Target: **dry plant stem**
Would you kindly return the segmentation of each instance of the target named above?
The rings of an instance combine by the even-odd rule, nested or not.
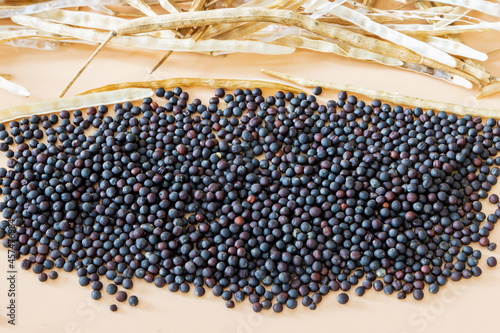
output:
[[[464,7],[469,9],[474,10],[493,16],[500,18],[500,4],[482,0],[434,0],[437,2],[443,3],[456,6]]]
[[[464,61],[465,65],[469,66],[476,69],[479,74],[475,76],[483,81],[488,82],[491,76],[486,70],[485,68],[477,59],[481,60],[485,60],[489,57],[485,53],[481,54],[480,57],[475,57],[471,56],[467,51],[466,54],[461,55],[468,57]],[[447,39],[460,45],[464,45],[462,48],[467,48],[464,44],[463,40],[460,35],[443,35],[442,37]],[[420,7],[425,8],[430,7],[430,9],[437,9],[445,7],[444,5],[438,2],[434,2],[425,5],[419,4]],[[438,30],[449,24],[439,24],[445,20],[437,21],[427,21],[434,24],[434,28]],[[462,7],[455,7],[453,12],[460,13],[467,13],[466,8]],[[428,36],[427,38],[432,39],[436,37]],[[481,88],[482,84],[479,85]],[[458,16],[462,17],[463,15]]]
[[[153,11],[150,7],[150,6],[145,3],[144,1],[140,0],[126,0],[126,3],[135,8],[144,14],[148,16],[154,16],[159,15]]]
[[[109,15],[114,15],[114,11],[110,10],[110,9],[103,5],[92,5],[94,6],[89,6],[89,9]]]
[[[113,16],[120,17],[125,17],[136,18],[143,17],[143,14],[129,13],[118,12],[114,12]]]
[[[237,52],[271,54],[288,54],[294,52],[294,48],[260,42],[245,40],[204,40],[197,42],[191,39],[159,38],[144,34],[135,36],[116,36],[110,42],[111,44],[139,48],[143,48],[168,51],[167,50],[177,51],[198,52],[223,51],[227,53]],[[41,30],[65,36],[96,43],[101,43],[110,36],[106,33],[93,30],[72,27],[56,23],[48,22],[32,16],[16,16],[11,18],[20,24],[41,29]]]
[[[182,12],[180,8],[178,7],[174,1],[168,0],[159,0],[160,6],[172,14]]]
[[[405,63],[401,68],[405,69],[426,75],[439,79],[444,80],[450,83],[469,89],[471,89],[473,86],[471,82],[460,76],[451,74],[447,72],[437,69],[432,68],[424,65],[411,63]]]
[[[483,65],[477,60],[470,57],[464,60],[464,69],[482,81],[478,84],[481,88],[483,86],[483,82],[487,84],[490,80],[491,75],[487,72]],[[441,3],[436,2],[434,3],[418,3],[417,7],[424,9],[436,9],[444,7]],[[453,42],[457,43],[460,45],[464,43],[460,35],[456,34],[457,35],[443,35],[443,37],[447,38]],[[487,59],[488,55],[481,54],[479,58]],[[428,20],[427,21],[434,24],[439,23],[438,21]],[[436,38],[432,36],[427,36],[426,38],[435,40]],[[470,54],[466,54],[466,56],[470,56]],[[437,30],[435,25],[434,27],[436,31]],[[458,8],[464,8],[462,7],[455,7]]]
[[[340,45],[326,41],[313,39],[297,36],[286,36],[273,41],[276,43],[301,48],[313,50],[319,52],[330,52],[342,56],[360,60],[374,61],[385,65],[397,67],[433,77],[439,79],[444,80],[450,83],[470,89],[472,88],[472,83],[460,76],[451,74],[447,72],[429,67],[424,65],[411,63],[406,63],[396,59],[384,56],[361,49],[356,48],[346,45]]]
[[[473,32],[483,32],[493,30],[500,30],[500,22],[482,22],[477,24],[466,24],[447,26],[442,29],[438,30],[433,29],[432,25],[420,24],[387,24],[386,26],[392,29],[402,32],[409,35],[431,35],[435,36],[448,35],[452,35]]]
[[[341,49],[345,52],[345,56],[361,60],[365,60],[372,61],[383,64],[388,66],[397,67],[403,66],[404,62],[398,59],[386,56],[359,48],[356,48],[348,45],[342,44]]]
[[[475,97],[479,99],[482,98],[495,94],[499,92],[500,92],[500,81],[495,81],[483,87],[481,90]]]
[[[272,42],[279,44],[326,53],[333,53],[342,56],[362,60],[367,60],[381,63],[385,65],[397,67],[402,66],[404,62],[394,58],[388,57],[368,51],[346,45],[340,46],[337,44],[322,40],[311,39],[299,36],[287,35],[289,36],[282,37]]]
[[[132,20],[117,30],[118,34],[131,34],[166,29],[173,29],[194,26],[200,26],[214,24],[218,22],[234,23],[245,22],[269,22],[300,27],[324,37],[335,39],[350,45],[404,61],[423,64],[432,67],[464,76],[467,80],[475,82],[479,81],[470,74],[462,72],[463,62],[457,61],[459,69],[452,68],[416,54],[403,47],[340,28],[331,26],[306,17],[293,11],[262,8],[241,8],[231,9],[218,9],[204,12],[186,13],[171,15],[164,15],[151,18],[144,18]]]
[[[152,74],[166,61],[173,52],[174,51],[168,50],[163,56],[157,63],[150,71],[150,74]]]
[[[422,36],[421,39],[425,42],[447,53],[461,56],[482,61],[486,61],[488,58],[487,54],[476,50],[468,46],[450,39],[448,39],[432,36]]]
[[[500,48],[498,49],[496,49],[487,53],[489,57],[495,56],[499,54],[500,54]]]
[[[262,80],[223,79],[201,78],[173,78],[164,80],[150,81],[127,82],[108,85],[98,88],[89,90],[81,94],[86,96],[87,94],[96,93],[107,91],[112,91],[117,89],[130,88],[149,88],[153,89],[162,88],[167,89],[179,86],[183,87],[200,86],[215,88],[233,89],[242,88],[247,88],[251,89],[259,87],[260,88],[266,88],[296,93],[302,92],[304,90],[291,86],[275,82]]]
[[[236,25],[232,24],[217,24],[211,27],[205,34],[205,38],[217,38],[228,39],[239,38],[243,36],[247,36],[264,28],[269,24],[267,23],[261,23],[255,22],[253,23],[245,23]],[[271,3],[263,7],[265,8],[274,9],[281,9],[298,10],[307,0],[296,0],[291,3],[286,2],[286,3],[280,0],[276,0]],[[222,8],[230,7],[229,6],[234,0],[227,0],[227,6],[222,5]],[[251,2],[246,3],[241,6],[250,6]]]
[[[221,8],[227,8],[231,7],[234,1],[235,0],[223,0],[222,5],[221,3]]]
[[[392,18],[393,20],[400,21],[404,20],[402,17],[393,12],[380,9],[370,6],[366,6],[365,4],[354,1],[356,0],[351,0],[350,2],[354,9],[361,8],[373,13],[382,14],[385,16]]]
[[[58,23],[66,24],[74,26],[96,29],[115,30],[122,24],[127,22],[126,19],[100,14],[88,12],[79,12],[67,10],[50,10],[32,15],[41,19],[52,21]]]
[[[125,19],[101,14],[86,12],[78,12],[67,10],[51,10],[28,16],[30,17],[34,17],[48,21],[80,27],[95,29],[100,29],[109,31],[114,30],[119,26],[128,21]],[[165,32],[162,31],[151,34],[160,37],[165,37]],[[172,30],[173,34],[178,33],[177,30]]]
[[[214,5],[219,2],[224,0],[213,0],[205,4],[205,8],[207,8]]]
[[[491,80],[491,75],[479,60],[471,58],[464,58],[464,67],[466,71],[477,77],[481,82],[477,85],[481,88],[484,84],[488,84]],[[455,36],[451,35],[445,36],[450,40],[460,43],[462,39],[457,35]],[[488,58],[487,54],[485,58]]]
[[[199,11],[204,9],[206,2],[206,0],[193,0],[191,6],[188,11],[190,12],[194,12]]]
[[[153,74],[168,58],[172,55],[173,51],[169,49],[163,56],[151,70],[150,69],[150,74]],[[190,8],[189,7],[189,12],[197,11],[200,10],[204,9],[204,5],[206,2],[206,0],[193,0],[193,1]],[[191,27],[191,30],[185,35],[191,35],[193,30]],[[196,38],[195,43],[197,40]]]
[[[201,39],[204,38],[206,33],[210,27],[211,26],[206,25],[196,30],[195,35],[194,33],[193,37],[196,43],[197,42]],[[223,2],[221,2],[221,8],[226,8],[234,1],[232,0],[219,0]],[[209,3],[207,4],[205,0],[205,4],[203,10],[206,10],[213,9],[212,6],[216,3]]]
[[[394,23],[398,23],[412,21],[419,21],[423,19],[432,18],[439,18],[440,15],[447,17],[446,11],[439,12],[413,11],[393,11],[391,12],[386,12],[382,14],[368,13],[364,13],[374,22],[383,24]],[[327,23],[345,25],[350,25],[351,23],[345,20],[335,17],[326,17],[325,16],[317,18],[318,21]],[[438,7],[441,8],[449,8],[447,7]]]
[[[234,24],[217,23],[212,25],[207,25],[208,29],[204,34],[205,39],[217,38],[218,39],[234,39],[243,37],[251,34],[259,30],[268,25],[268,23],[261,24],[256,22],[252,23],[245,23],[236,25]],[[285,0],[276,0],[271,3],[264,6],[264,8],[277,9],[283,9],[298,10],[307,0],[294,0],[290,2]],[[260,4],[250,1],[239,6],[243,8],[250,6],[260,6]],[[221,10],[230,6],[234,0],[225,0],[221,6]]]
[[[207,25],[202,28],[202,29],[197,31],[197,33],[195,37],[195,41],[197,41],[203,37],[203,38],[207,39],[211,38],[209,33],[212,29],[215,33],[214,36],[221,34],[224,29],[222,27],[225,25],[216,25],[216,28],[213,28],[212,25]],[[234,0],[221,0],[222,2],[220,6],[220,8],[228,8],[233,4]],[[207,4],[207,10],[211,5],[212,4]],[[258,22],[253,25],[258,26]],[[252,31],[256,31],[258,30],[254,30]],[[246,35],[242,35],[240,36],[244,36]]]
[[[6,9],[0,10],[0,18],[5,18],[9,17],[13,15],[26,14],[30,14],[39,12],[44,11],[49,9],[62,8],[74,7],[83,6],[102,5],[119,4],[123,2],[120,0],[69,0],[65,1],[53,0],[49,1],[39,2],[24,6],[20,8],[16,9]]]
[[[234,24],[228,25],[215,24],[211,26],[205,34],[205,38],[210,39],[208,38],[227,39],[241,38],[241,36],[247,36],[262,29],[263,29],[269,25],[268,23],[260,23],[256,22],[252,23]]]
[[[404,95],[351,85],[340,84],[327,81],[313,80],[292,76],[278,72],[267,70],[262,70],[263,73],[306,87],[314,87],[319,86],[327,89],[340,90],[360,94],[373,99],[379,99],[383,101],[395,104],[413,107],[420,107],[424,109],[431,109],[439,111],[444,111],[460,115],[464,115],[468,114],[474,116],[480,116],[486,118],[491,118],[500,119],[500,109],[489,109],[443,102],[434,101],[420,98],[412,97]]]
[[[437,49],[429,44],[423,42],[386,27],[387,26],[371,21],[367,16],[343,6],[338,6],[329,13],[337,16],[354,24],[366,31],[371,32],[380,37],[393,43],[406,48],[420,55],[434,60],[451,67],[456,67],[457,64],[455,59],[446,53]]]
[[[77,96],[60,98],[24,105],[9,107],[0,109],[0,122],[4,123],[8,121],[34,115],[50,114],[62,110],[73,110],[92,106],[103,105],[107,105],[125,101],[132,101],[141,99],[152,96],[154,92],[149,88],[131,88],[118,90],[102,92],[83,96]]]
[[[29,29],[25,29],[23,30],[4,31],[0,31],[0,43],[6,42],[11,40],[29,37],[33,37],[37,35],[37,30]]]
[[[434,28],[437,30],[441,29],[446,26],[447,26],[460,19],[470,11],[471,10],[463,7],[455,7],[451,13],[449,14],[454,14],[454,18],[446,18],[439,21],[434,24]]]
[[[479,60],[467,58],[464,61],[466,64],[476,68],[481,71],[485,73],[487,73],[486,69],[485,68]],[[463,41],[461,36],[457,35],[446,35],[448,36],[443,36],[454,42],[463,44],[465,45]],[[488,54],[486,54],[486,57],[488,57]]]
[[[198,42],[205,34],[209,27],[210,26],[205,26],[200,29],[198,29],[193,37],[194,37],[195,42]]]
[[[417,3],[418,1],[419,0],[409,1],[405,1],[407,0],[403,1],[403,3],[399,5],[392,9],[395,10],[399,10],[406,7],[411,6]]]
[[[112,38],[116,36],[116,34],[113,30],[109,35],[107,39],[99,45],[99,46],[87,60],[80,70],[78,72],[74,77],[64,89],[59,96],[59,98],[63,97],[65,94],[73,84],[83,72],[102,49]]]

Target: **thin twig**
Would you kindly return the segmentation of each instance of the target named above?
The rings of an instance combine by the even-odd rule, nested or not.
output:
[[[164,55],[158,62],[150,71],[150,74],[152,74],[166,61],[173,52],[174,51],[168,50]]]
[[[69,83],[61,93],[59,96],[59,98],[63,97],[69,89],[78,78],[102,49],[112,38],[116,36],[116,32],[115,31],[111,31],[107,39],[98,46],[98,47],[88,59],[79,71]]]
[[[200,10],[204,9],[205,4],[207,0],[194,0],[192,3],[190,9],[189,7],[189,12],[197,11]],[[171,50],[166,52],[163,56],[157,63],[150,71],[150,74],[153,74],[168,58],[172,55],[173,51],[172,52]],[[192,34],[197,30],[193,27],[194,28],[190,28],[188,32],[183,35],[187,38],[190,38]],[[198,35],[194,42],[196,42],[200,39],[203,32],[202,33]],[[206,30],[206,27],[203,28]],[[177,35],[176,38],[178,38]]]
[[[493,56],[497,56],[495,55],[500,54],[500,48],[489,52],[487,52],[487,54],[489,57]]]

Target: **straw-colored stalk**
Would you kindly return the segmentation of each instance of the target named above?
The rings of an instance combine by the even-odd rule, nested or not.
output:
[[[300,89],[292,86],[270,81],[262,80],[225,79],[201,78],[170,78],[170,79],[151,81],[125,82],[116,84],[112,84],[86,91],[79,95],[84,95],[110,91],[116,91],[117,89],[132,88],[149,88],[153,89],[162,88],[167,89],[180,86],[181,87],[201,86],[213,88],[235,89],[240,88],[247,88],[251,89],[256,88],[266,88],[288,92],[298,93],[303,91]]]
[[[342,84],[326,81],[306,79],[268,70],[261,70],[266,74],[306,87],[314,87],[319,86],[327,89],[331,89],[341,91],[346,91],[362,95],[374,99],[379,99],[391,103],[405,106],[416,107],[420,107],[424,109],[431,109],[439,111],[444,111],[460,115],[468,115],[499,119],[500,117],[500,109],[490,109],[436,101],[408,96],[405,95],[351,85]]]
[[[73,110],[91,106],[112,104],[125,101],[132,101],[141,99],[152,96],[154,92],[149,88],[130,88],[126,89],[102,92],[81,96],[68,97],[49,100],[35,103],[9,107],[0,109],[0,124],[12,120],[31,116],[37,114],[37,115],[48,114],[63,110]]]

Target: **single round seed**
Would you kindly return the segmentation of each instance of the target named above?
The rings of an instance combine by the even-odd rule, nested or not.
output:
[[[497,259],[494,257],[488,257],[487,260],[487,265],[490,267],[495,267],[497,264]]]
[[[355,290],[356,295],[361,297],[362,296],[365,294],[365,288],[360,286],[361,287],[357,287]]]
[[[489,199],[490,203],[495,204],[497,204],[499,201],[499,196],[495,194],[491,194],[493,195],[490,195]]]
[[[314,87],[312,91],[314,95],[321,95],[322,92],[322,88],[318,86],[316,87]]]
[[[119,302],[123,302],[127,300],[127,296],[128,297],[126,292],[122,291],[118,291],[115,296],[115,299]]]
[[[40,282],[44,282],[47,281],[48,276],[47,275],[47,274],[43,272],[39,274],[38,277],[38,278]]]
[[[194,289],[194,292],[196,296],[200,297],[204,296],[205,292],[205,289],[203,287],[199,286]]]
[[[114,284],[108,284],[106,287],[106,291],[109,295],[113,295],[117,293],[118,289],[118,287]]]
[[[341,304],[346,304],[349,300],[349,296],[345,293],[340,293],[337,297],[337,301]]]
[[[100,291],[98,290],[93,290],[91,293],[91,295],[92,299],[97,300],[101,299],[101,295],[102,296]]]
[[[423,299],[424,295],[422,291],[423,290],[416,289],[413,293],[413,297],[417,300],[419,301]]]
[[[128,301],[130,306],[134,307],[138,305],[139,301],[137,296],[132,295],[132,296],[129,297]]]

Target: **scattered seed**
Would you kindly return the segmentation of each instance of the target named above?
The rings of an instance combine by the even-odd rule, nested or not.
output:
[[[118,291],[115,296],[115,299],[119,302],[123,302],[127,300],[127,296],[128,297],[126,292],[122,291]]]
[[[44,282],[47,281],[48,276],[47,275],[47,274],[42,272],[42,274],[41,272],[38,276],[38,278],[40,282]]]
[[[424,297],[424,292],[423,294],[422,290],[416,289],[413,293],[413,297],[417,300],[419,301],[423,299]]]
[[[98,290],[93,290],[91,293],[91,295],[92,299],[97,300],[101,299],[102,296],[100,291]]]
[[[481,251],[472,249],[473,242],[494,249],[488,238],[500,214],[500,209],[486,217],[482,204],[500,174],[495,157],[500,147],[494,139],[500,136],[499,123],[495,120],[392,106],[375,99],[369,104],[343,91],[334,99],[321,106],[313,95],[278,92],[273,96],[262,96],[262,89],[217,90],[207,105],[180,89],[156,89],[155,94],[167,100],[163,104],[147,96],[138,107],[129,102],[74,111],[63,110],[56,115],[25,118],[0,126],[0,140],[4,141],[9,157],[7,168],[0,168],[0,184],[4,199],[0,206],[4,218],[16,221],[21,267],[47,279],[46,271],[62,267],[66,272],[76,271],[81,286],[92,285],[92,298],[100,300],[104,277],[110,281],[105,290],[120,302],[127,301],[127,293],[117,288],[132,289],[134,279],[142,279],[160,288],[168,284],[169,291],[187,293],[193,288],[200,298],[208,287],[230,307],[248,298],[255,312],[272,308],[276,312],[297,307],[298,301],[313,310],[330,291],[341,291],[336,300],[345,305],[351,288],[361,297],[370,288],[403,298],[412,293],[417,301],[424,297],[423,289],[436,294],[445,283],[480,276]],[[0,233],[7,247],[8,221],[0,221]],[[137,296],[129,297],[131,306],[139,304]],[[45,138],[47,143],[29,141]],[[94,135],[86,135],[91,126]]]
[[[139,301],[137,296],[131,295],[133,296],[130,296],[128,301],[129,301],[130,306],[134,307],[138,305]]]
[[[490,267],[495,267],[497,264],[497,259],[494,257],[489,257],[487,260],[487,265]]]
[[[341,304],[346,304],[349,300],[349,296],[345,293],[340,293],[337,297],[337,301]]]
[[[114,284],[108,284],[106,287],[106,291],[109,295],[113,295],[117,293],[118,289],[118,287]]]

